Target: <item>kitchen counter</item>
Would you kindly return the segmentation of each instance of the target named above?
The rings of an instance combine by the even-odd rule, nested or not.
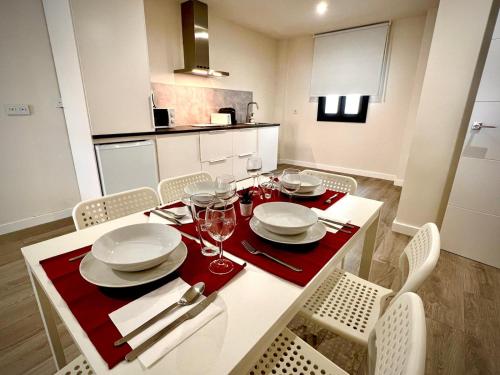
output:
[[[226,125],[205,127],[185,126],[177,126],[170,128],[161,129],[144,132],[126,133],[120,133],[104,134],[94,135],[91,137],[95,140],[107,138],[130,137],[141,136],[146,136],[163,135],[184,133],[193,132],[201,132],[219,130],[228,130],[250,128],[254,128],[269,127],[278,126],[281,124],[275,123],[257,123],[255,124],[246,124]]]

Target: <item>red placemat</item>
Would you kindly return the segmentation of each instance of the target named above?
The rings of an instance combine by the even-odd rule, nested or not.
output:
[[[192,285],[203,280],[206,285],[204,294],[208,295],[212,292],[221,288],[242,270],[245,265],[236,264],[232,272],[226,275],[213,275],[208,269],[208,265],[213,258],[205,257],[201,254],[199,245],[194,241],[184,238],[183,240],[188,249],[188,255],[185,261],[177,271],[161,279],[143,286],[116,289],[99,287],[85,281],[79,273],[79,261],[68,262],[68,258],[90,251],[91,245],[61,255],[40,261],[41,265],[59,293],[99,353],[111,368],[123,360],[125,355],[132,350],[128,344],[118,347],[113,347],[113,342],[122,336],[109,318],[108,314],[176,278],[180,277],[187,283]]]
[[[261,238],[252,231],[249,225],[249,219],[241,216],[238,204],[236,204],[237,224],[235,231],[231,237],[225,241],[223,246],[224,250],[259,267],[264,270],[300,286],[305,286],[359,229],[359,227],[349,228],[344,227],[349,233],[340,232],[334,233],[327,232],[326,236],[318,242],[306,245],[281,245]],[[346,195],[345,193],[341,193],[328,205],[324,201],[335,193],[328,190],[322,195],[312,199],[301,199],[295,198],[291,201],[311,208],[326,209]],[[301,268],[303,272],[296,272],[260,255],[254,255],[248,252],[241,244],[244,239],[256,248],[264,251],[294,266]],[[254,208],[263,203],[278,201],[289,201],[288,195],[280,194],[268,200],[263,200],[259,198],[254,199]],[[181,231],[197,237],[195,225],[190,223],[178,227]],[[178,203],[165,207],[175,207],[183,204]]]

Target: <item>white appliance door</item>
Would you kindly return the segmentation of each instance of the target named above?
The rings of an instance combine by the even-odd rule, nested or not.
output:
[[[158,176],[155,144],[151,139],[146,141],[130,142],[97,145],[95,146],[98,163],[100,177],[103,194],[106,195],[146,186],[156,189],[158,182]]]
[[[500,68],[500,26],[497,19],[497,26],[492,40],[469,126],[469,130],[465,141],[444,219],[441,232],[442,242],[442,248],[457,254],[495,267],[500,268]]]

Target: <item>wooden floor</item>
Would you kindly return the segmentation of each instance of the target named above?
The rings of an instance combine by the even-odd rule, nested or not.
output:
[[[427,319],[427,353],[426,374],[500,374],[500,270],[442,251],[436,270],[418,292],[424,301]],[[20,250],[21,247],[74,231],[74,227],[70,218],[60,221],[6,235],[0,237],[0,374],[51,374],[56,371]],[[391,231],[391,224],[395,216],[401,190],[388,181],[356,176],[358,183],[357,195],[379,200],[384,202],[370,279],[389,288],[394,282],[398,258],[409,238]],[[323,330],[313,332],[310,323],[297,316],[288,326],[322,353],[352,374],[366,374],[366,354],[364,349]],[[78,356],[78,351],[61,323],[60,330],[68,360]],[[346,261],[346,268],[351,271],[356,269],[361,255],[354,252]]]

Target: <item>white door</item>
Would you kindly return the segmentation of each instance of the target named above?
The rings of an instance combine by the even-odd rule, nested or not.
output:
[[[500,17],[499,17],[490,47],[479,89],[471,117],[468,130],[441,230],[442,242],[442,248],[457,254],[495,267],[500,268],[500,67]]]

